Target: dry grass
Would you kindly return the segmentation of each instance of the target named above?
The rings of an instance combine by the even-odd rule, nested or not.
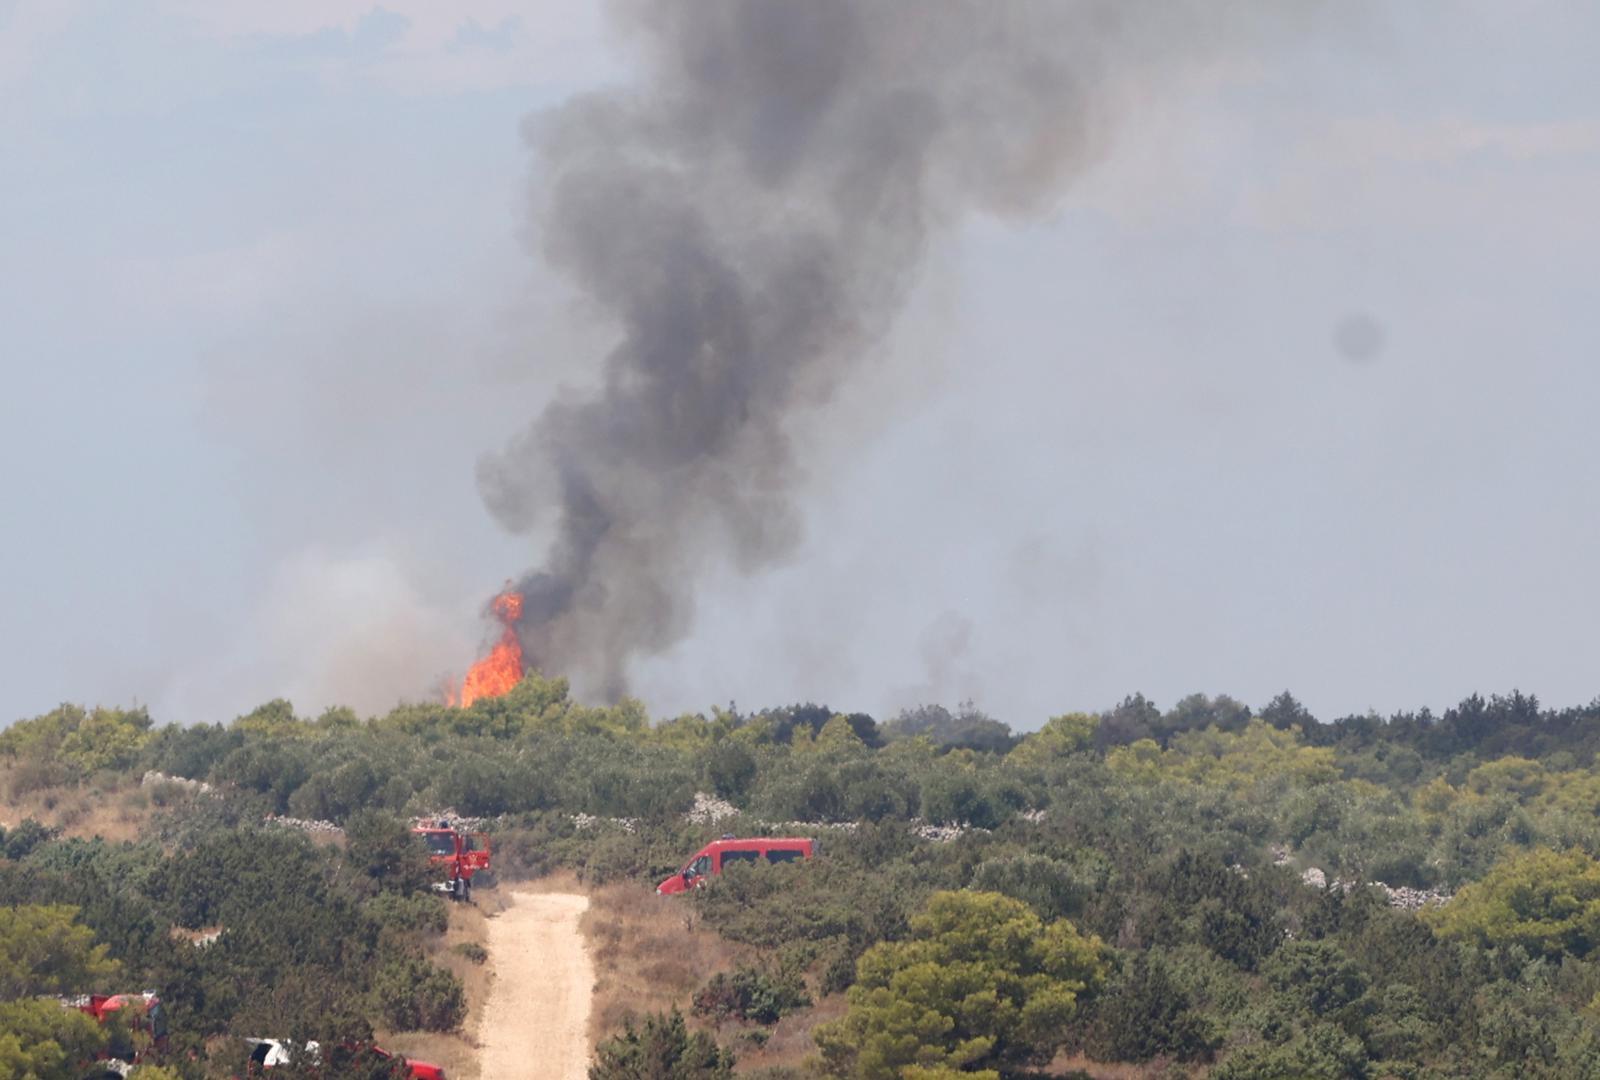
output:
[[[448,1080],[479,1080],[478,1048],[463,1035],[428,1032],[391,1033],[381,1030],[375,1032],[375,1043],[391,1052],[397,1053],[407,1058],[427,1062],[442,1067]]]
[[[737,948],[700,925],[694,907],[686,898],[657,896],[650,885],[620,882],[591,892],[591,905],[580,923],[590,946],[596,972],[596,984],[590,1020],[591,1041],[597,1042],[648,1011],[665,1011],[675,1006],[687,1013],[693,992],[717,971],[733,967]]]
[[[741,1032],[749,1029],[733,1024],[716,1031],[719,1041],[733,1049],[737,1059],[736,1073],[779,1067],[802,1070],[817,1051],[812,1037],[814,1029],[821,1024],[839,1019],[846,1012],[847,1004],[842,993],[820,999],[812,1008],[801,1010],[785,1017],[772,1027],[770,1037],[759,1047],[739,1038]]]
[[[1164,1080],[1175,1075],[1185,1075],[1187,1070],[1175,1074],[1170,1064],[1160,1061],[1145,1064],[1105,1063],[1094,1061],[1079,1053],[1069,1054],[1062,1052],[1052,1061],[1046,1072],[1055,1075],[1075,1075],[1080,1073],[1097,1080]]]
[[[475,894],[473,904],[450,904],[449,926],[444,935],[429,943],[427,952],[430,960],[454,973],[463,983],[467,1006],[467,1017],[458,1033],[378,1031],[376,1035],[379,1044],[392,1051],[441,1066],[452,1080],[478,1080],[480,1074],[478,1058],[478,1034],[492,979],[491,963],[476,964],[453,951],[454,946],[468,941],[483,945],[487,937],[487,917],[502,907],[496,899],[504,890],[486,890]]]
[[[689,1015],[693,994],[719,971],[730,971],[740,963],[756,963],[762,952],[727,940],[703,923],[690,897],[657,896],[648,884],[613,884],[591,892],[591,906],[581,922],[595,963],[596,985],[590,1022],[590,1038],[597,1043],[648,1012],[677,1008]],[[722,1044],[734,1050],[740,1074],[778,1066],[801,1070],[816,1051],[811,1036],[816,1025],[839,1018],[847,1007],[842,995],[834,995],[780,1020],[762,1046],[744,1036],[760,1029],[734,1022],[716,1025],[691,1019],[691,1024],[713,1033]],[[563,892],[581,889],[574,880],[554,886]]]
[[[155,810],[136,780],[57,786],[16,794],[12,775],[14,767],[0,768],[0,825],[11,827],[30,817],[47,826],[59,829],[64,836],[90,839],[98,836],[108,841],[136,840],[145,833],[147,824]]]

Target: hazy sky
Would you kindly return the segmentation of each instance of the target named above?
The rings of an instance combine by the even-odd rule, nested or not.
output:
[[[652,712],[809,699],[886,715],[911,702],[969,697],[1021,729],[1140,690],[1164,706],[1196,689],[1260,703],[1288,687],[1318,715],[1452,704],[1468,693],[1522,689],[1560,706],[1600,695],[1600,494],[1594,472],[1600,444],[1600,66],[1600,8],[1587,3],[1481,2],[1367,4],[1261,35],[1202,68],[1117,86],[1099,161],[1042,221],[973,221],[938,242],[891,339],[830,403],[794,420],[805,469],[805,536],[793,561],[759,577],[706,566],[692,638],[633,671]],[[0,724],[68,701],[148,704],[160,721],[224,720],[280,694],[308,713],[339,700],[369,712],[428,696],[487,640],[481,606],[501,583],[542,561],[539,546],[500,534],[477,494],[474,464],[514,436],[561,385],[582,389],[610,337],[531,252],[526,115],[630,73],[592,3],[150,0],[0,0]]]

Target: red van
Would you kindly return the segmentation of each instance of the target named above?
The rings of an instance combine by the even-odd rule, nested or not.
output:
[[[815,844],[810,838],[760,838],[742,839],[726,836],[704,846],[680,871],[659,884],[656,891],[660,895],[675,894],[704,885],[711,876],[722,873],[725,867],[741,863],[788,862],[812,858]]]

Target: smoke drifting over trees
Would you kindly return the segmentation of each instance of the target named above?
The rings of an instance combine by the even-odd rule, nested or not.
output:
[[[620,334],[591,396],[559,395],[510,446],[480,462],[480,488],[495,518],[515,533],[555,532],[543,566],[518,583],[527,600],[518,630],[533,664],[572,675],[589,691],[612,697],[624,692],[629,658],[663,651],[691,629],[696,582],[709,564],[728,562],[747,573],[777,564],[795,549],[803,528],[793,495],[801,471],[789,421],[796,412],[827,401],[885,333],[903,304],[932,236],[974,212],[1026,217],[1048,209],[1098,146],[1106,72],[1138,59],[1188,17],[1181,5],[1030,3],[652,2],[621,5],[617,15],[642,57],[639,84],[580,97],[526,125],[541,164],[535,209],[539,249]]]

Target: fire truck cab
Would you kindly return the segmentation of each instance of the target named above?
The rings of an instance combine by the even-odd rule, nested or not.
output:
[[[115,1017],[126,1018],[127,1026],[97,1058],[89,1076],[124,1077],[135,1065],[144,1061],[149,1053],[164,1051],[168,1040],[168,1021],[165,1009],[159,997],[153,991],[142,993],[108,995],[92,994],[63,1000],[63,1004],[88,1014],[104,1026]],[[144,1037],[129,1040],[128,1032]]]
[[[491,858],[491,846],[489,833],[463,833],[452,828],[447,820],[440,820],[436,826],[417,826],[412,832],[422,837],[428,849],[430,863],[444,867],[445,881],[433,883],[432,888],[459,900],[470,900],[473,877],[479,872],[489,870]]]

